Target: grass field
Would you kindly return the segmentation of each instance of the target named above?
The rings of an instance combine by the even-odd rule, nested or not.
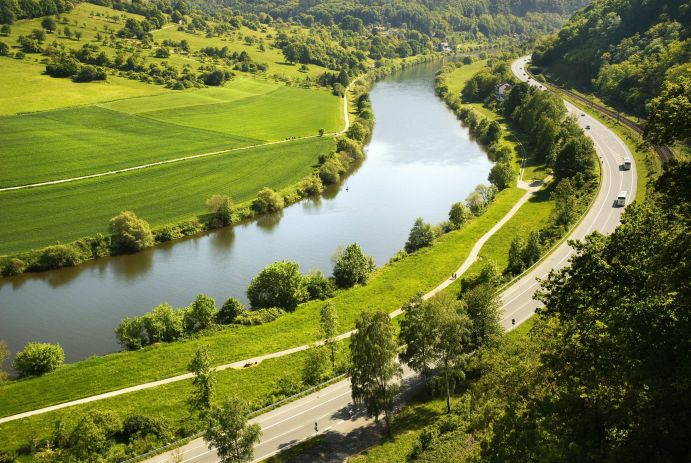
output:
[[[94,410],[114,412],[120,419],[136,414],[163,418],[169,421],[174,430],[182,426],[190,429],[195,420],[190,417],[187,401],[193,389],[191,379],[132,393],[125,397],[116,397],[88,404],[72,407],[0,425],[0,450],[16,450],[34,437],[49,438],[56,420],[65,420],[71,428],[79,418],[88,412]],[[252,409],[260,408],[273,391],[277,381],[284,377],[289,377],[297,381],[301,380],[301,371],[304,363],[305,351],[279,359],[273,359],[262,362],[256,367],[238,370],[225,370],[217,374],[216,398],[219,402],[229,396],[241,397],[250,404]],[[344,345],[340,352],[339,357],[348,351]]]
[[[221,333],[200,339],[155,346],[136,352],[122,352],[93,358],[63,367],[53,373],[41,377],[0,385],[0,417],[106,391],[167,377],[183,372],[187,361],[199,344],[208,344],[217,363],[227,363],[307,343],[314,340],[318,322],[317,313],[323,302],[312,302],[303,305],[294,312],[266,325],[251,327],[235,327]],[[503,217],[524,192],[515,188],[502,191],[486,213],[461,230],[444,235],[434,245],[377,271],[368,285],[337,293],[333,299],[338,311],[343,333],[352,328],[357,317],[364,309],[376,308],[392,312],[419,291],[428,291],[445,279],[463,261],[478,238]]]
[[[127,99],[107,104],[103,107],[89,106],[13,116],[0,117],[0,143],[3,147],[0,158],[3,168],[0,174],[0,186],[13,186],[97,173],[200,153],[252,145],[294,137],[316,135],[320,128],[337,132],[343,125],[342,101],[325,90],[311,90],[249,82],[243,79],[224,88],[202,89],[181,93]],[[143,107],[161,109],[130,114]]]
[[[39,63],[5,57],[0,57],[0,67],[3,71],[0,75],[0,84],[3,90],[0,94],[0,116],[15,114],[19,112],[34,112],[90,104],[118,99],[170,93],[174,92],[161,86],[152,85],[115,76],[109,76],[107,82],[75,83],[68,79],[53,78],[43,74],[46,66]]]
[[[0,193],[0,216],[3,226],[0,230],[0,255],[45,246],[56,241],[67,242],[83,237],[106,231],[109,219],[123,210],[132,210],[155,226],[187,220],[206,212],[204,202],[211,194],[229,194],[237,204],[252,200],[260,188],[267,186],[278,190],[295,183],[312,171],[319,155],[334,150],[333,138],[315,138],[259,147],[104,177],[44,187]]]

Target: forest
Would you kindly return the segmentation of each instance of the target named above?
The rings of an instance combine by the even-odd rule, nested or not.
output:
[[[649,119],[647,139],[655,143],[669,143],[687,138],[691,135],[688,122],[691,112],[691,83],[688,78],[691,73],[691,40],[689,33],[691,11],[687,2],[663,0],[650,1],[632,0],[597,0],[585,9],[578,11],[558,33],[547,38],[538,45],[533,54],[533,64],[547,67],[552,77],[572,85],[582,86],[586,90],[593,90],[607,102],[620,109]]]

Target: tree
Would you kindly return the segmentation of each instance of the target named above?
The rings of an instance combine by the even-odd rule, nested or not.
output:
[[[248,408],[244,401],[232,396],[219,407],[215,407],[210,414],[208,425],[203,435],[210,449],[215,449],[222,463],[244,463],[252,460],[254,456],[253,451],[254,445],[259,442],[261,435],[261,427],[257,424],[249,424],[247,418]]]
[[[453,204],[449,213],[449,221],[455,229],[460,229],[472,216],[472,214],[468,207],[460,202],[458,202]]]
[[[10,54],[10,47],[4,42],[0,42],[0,56],[9,56]]]
[[[363,142],[367,135],[367,129],[360,122],[354,121],[350,126],[346,134],[349,139],[355,140],[361,143]]]
[[[237,317],[246,311],[243,305],[237,298],[229,297],[224,303],[222,307],[219,311],[216,317],[216,322],[223,324],[230,324],[234,322]]]
[[[324,346],[314,345],[308,349],[306,355],[302,373],[302,380],[307,385],[313,386],[321,383],[325,376],[328,363],[328,354]]]
[[[71,30],[68,26],[65,26],[63,30],[63,34],[66,38],[71,39],[73,35],[72,31]]]
[[[575,136],[566,140],[557,154],[554,166],[554,171],[557,179],[570,178],[579,173],[581,173],[587,176],[591,176],[594,168],[595,152],[594,146],[592,140],[584,136]]]
[[[681,75],[673,81],[668,80],[664,82],[660,95],[650,100],[648,107],[648,120],[645,127],[645,138],[653,144],[670,144],[678,140],[682,141],[691,137],[691,129],[688,124],[691,119],[691,78],[687,75]]]
[[[67,438],[67,445],[68,453],[75,460],[69,459],[67,461],[103,461],[114,441],[115,434],[121,429],[121,422],[113,412],[104,412],[93,410],[82,417]]]
[[[374,268],[373,259],[365,254],[357,243],[353,243],[346,248],[339,257],[334,267],[333,272],[336,284],[340,287],[345,288],[351,287],[357,284],[366,284],[370,274]]]
[[[188,366],[188,371],[194,375],[192,382],[194,389],[188,403],[193,414],[198,413],[203,419],[210,412],[215,393],[216,379],[215,373],[211,366],[211,359],[209,349],[207,345],[199,345],[196,350],[194,356]]]
[[[421,373],[428,381],[433,370],[440,372],[443,378],[444,393],[447,401],[447,412],[451,411],[450,398],[454,380],[463,377],[466,358],[471,349],[469,339],[471,322],[466,313],[466,307],[464,303],[445,293],[424,301],[417,298],[407,305],[405,309],[406,316],[401,323],[400,339],[406,348],[399,357],[415,371]]]
[[[526,244],[522,251],[522,259],[526,266],[529,267],[540,259],[541,251],[542,246],[541,245],[538,231],[534,230],[529,233],[529,235]]]
[[[253,278],[247,290],[247,295],[253,309],[277,307],[291,311],[295,309],[297,305],[307,300],[307,291],[297,263],[290,261],[280,261],[269,265]]]
[[[483,212],[486,207],[485,201],[480,193],[476,191],[472,191],[468,196],[465,201],[468,209],[475,215],[479,215]]]
[[[64,360],[64,352],[59,344],[55,344],[31,342],[25,346],[23,350],[17,353],[13,362],[13,368],[22,376],[39,376],[53,371],[63,364]]]
[[[53,18],[49,16],[45,17],[44,17],[41,23],[42,28],[51,33],[55,31],[57,26],[57,24]]]
[[[6,342],[0,339],[0,384],[7,378],[7,375],[3,368],[4,363],[10,355],[10,352]]]
[[[76,40],[78,41],[80,40],[82,36],[82,32],[80,31],[75,31],[74,35]]]
[[[335,361],[335,355],[338,348],[337,339],[339,327],[338,315],[334,304],[330,302],[323,305],[320,310],[320,336],[323,340],[330,353],[330,357],[332,369],[335,370],[336,366]]]
[[[396,360],[398,348],[396,340],[394,327],[388,314],[382,311],[375,312],[363,312],[356,322],[356,331],[351,338],[350,350],[351,366],[350,371],[352,390],[352,398],[356,404],[364,404],[369,415],[374,417],[377,422],[380,414],[384,414],[387,430],[390,434],[390,425],[395,399],[399,391],[400,387],[397,381],[401,377],[402,371]]]
[[[154,244],[154,238],[149,225],[145,220],[137,217],[134,212],[128,211],[124,211],[110,220],[109,229],[112,234],[111,241],[111,246],[114,252],[119,253],[137,252]]]
[[[426,247],[431,245],[434,239],[434,232],[429,224],[425,223],[423,219],[419,216],[410,231],[409,236],[404,248],[407,253],[412,253],[423,247]]]
[[[2,24],[4,25],[0,26],[0,34],[4,35],[5,36],[9,36],[11,33],[11,26],[8,24]]]
[[[526,268],[526,264],[524,260],[524,252],[523,254],[524,243],[523,239],[518,235],[513,238],[508,253],[508,262],[507,271],[511,274],[515,275],[519,274]]]
[[[184,325],[185,329],[189,334],[206,328],[212,325],[217,315],[218,311],[215,305],[215,300],[209,296],[204,294],[198,294],[195,300],[186,310],[184,316]]]
[[[557,185],[551,193],[551,198],[554,202],[554,208],[552,214],[556,223],[564,226],[568,226],[575,221],[577,212],[576,207],[576,190],[573,185],[573,182],[569,179],[562,179]]]
[[[467,309],[467,313],[470,318],[471,323],[470,344],[474,350],[484,346],[494,346],[498,341],[503,331],[500,321],[500,314],[501,302],[495,290],[494,282],[487,282],[476,286],[461,293],[462,300],[466,303]]]
[[[492,168],[487,179],[500,191],[513,185],[517,177],[517,173],[509,162],[497,162]]]
[[[272,189],[267,187],[264,187],[258,192],[257,197],[251,204],[251,209],[258,213],[276,212],[282,209],[284,205],[283,197]]]
[[[148,313],[143,316],[143,324],[148,336],[148,342],[152,344],[158,342],[171,342],[180,338],[184,332],[184,327],[183,322],[184,316],[181,310],[177,310],[167,303],[162,303],[153,308],[152,312]]]
[[[323,300],[332,297],[336,289],[334,282],[330,279],[324,276],[322,272],[318,270],[312,271],[305,276],[304,283],[310,300],[317,300],[315,299]]]
[[[232,221],[232,199],[227,195],[216,194],[207,199],[206,204],[212,215],[210,223],[212,228],[218,228],[230,225]]]
[[[127,317],[122,320],[119,326],[114,330],[119,343],[122,346],[128,350],[138,350],[149,343],[148,337],[144,323],[144,317],[134,316],[136,317]]]

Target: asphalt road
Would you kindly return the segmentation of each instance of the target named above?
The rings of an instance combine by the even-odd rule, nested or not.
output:
[[[356,413],[351,417],[347,410],[353,410],[349,380],[343,380],[324,389],[250,420],[261,425],[263,432],[262,440],[255,448],[255,461],[260,461],[317,434],[328,431],[346,433],[371,424],[370,420]],[[581,239],[591,232],[611,233],[618,224],[623,208],[613,206],[620,190],[628,190],[630,199],[636,195],[636,168],[634,164],[628,172],[619,169],[625,156],[632,157],[626,146],[611,130],[589,115],[581,116],[582,112],[566,101],[568,111],[576,116],[579,124],[594,141],[602,166],[602,176],[601,187],[592,206],[580,223],[573,230],[569,239]],[[502,293],[503,311],[502,324],[509,330],[518,325],[528,319],[540,304],[532,298],[539,285],[537,278],[545,278],[552,269],[558,269],[566,265],[573,251],[565,241],[549,255]],[[197,439],[175,451],[157,456],[145,461],[152,463],[215,463],[220,460],[214,451],[210,451],[202,439]],[[512,70],[519,79],[527,81],[529,77],[522,71],[529,57],[523,57],[513,63]],[[412,373],[407,369],[403,377],[417,384]],[[530,81],[534,85],[544,88],[538,83]]]

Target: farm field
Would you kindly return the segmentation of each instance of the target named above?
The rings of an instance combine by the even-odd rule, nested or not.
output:
[[[204,201],[213,194],[229,194],[238,205],[255,197],[258,190],[266,185],[278,190],[293,184],[312,171],[319,154],[334,150],[334,141],[330,137],[300,140],[279,144],[264,146],[109,176],[57,185],[0,193],[2,228],[0,232],[0,254],[8,254],[48,245],[56,241],[67,242],[83,237],[106,231],[109,219],[123,210],[132,210],[151,223],[154,227],[189,219],[206,212]]]
[[[212,151],[230,149],[293,137],[316,135],[320,128],[336,132],[342,125],[342,101],[325,90],[311,90],[250,82],[241,78],[236,89],[232,82],[227,88],[200,89],[177,93],[145,97],[142,105],[138,104],[140,98],[122,100],[99,107],[93,106],[65,109],[22,115],[0,117],[0,143],[3,147],[0,157],[3,167],[0,177],[0,186],[5,187],[86,175]],[[164,108],[157,111],[131,113],[141,108]]]
[[[300,306],[296,311],[284,316],[269,324],[249,327],[235,327],[203,338],[153,346],[136,352],[122,352],[89,359],[65,366],[53,373],[39,377],[0,386],[0,393],[3,397],[0,407],[0,417],[23,411],[178,374],[199,344],[208,344],[217,364],[236,361],[314,341],[318,328],[318,312],[324,301],[314,301]],[[378,270],[367,285],[340,292],[331,300],[337,307],[342,333],[354,327],[355,320],[363,310],[374,308],[390,312],[400,307],[419,291],[428,291],[451,274],[465,258],[476,241],[502,217],[507,213],[524,192],[515,187],[500,192],[495,201],[483,215],[473,220],[463,229],[446,234],[439,238],[432,247],[422,249],[400,261],[388,265]]]

